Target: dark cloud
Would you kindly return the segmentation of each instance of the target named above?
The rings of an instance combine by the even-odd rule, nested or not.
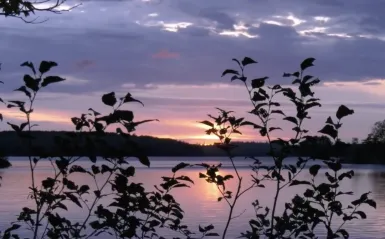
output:
[[[231,58],[249,56],[261,62],[247,72],[254,77],[269,75],[272,82],[285,83],[281,77],[282,73],[297,70],[300,62],[307,57],[316,57],[316,67],[311,71],[325,81],[349,81],[384,77],[385,70],[382,66],[385,58],[380,52],[385,52],[385,42],[380,38],[385,30],[384,26],[385,18],[380,10],[385,3],[377,2],[367,4],[360,0],[328,1],[307,1],[303,0],[283,1],[214,1],[163,0],[161,4],[151,5],[139,0],[130,1],[86,1],[81,7],[69,13],[52,16],[49,22],[39,25],[30,26],[11,19],[10,24],[0,23],[3,36],[0,42],[3,66],[2,77],[10,84],[5,87],[15,88],[19,83],[14,79],[20,79],[26,71],[18,66],[25,60],[33,61],[37,63],[41,60],[53,60],[59,62],[59,67],[55,72],[90,81],[86,84],[73,86],[69,84],[56,89],[60,91],[90,92],[105,89],[115,89],[126,83],[134,83],[139,87],[149,83],[158,84],[168,83],[193,84],[223,82],[229,80],[220,78],[221,72],[225,69],[233,66]],[[156,60],[151,57],[162,49],[167,49],[171,53],[183,56],[171,61]],[[74,68],[82,60],[93,62],[92,67]],[[306,36],[300,31],[312,30],[317,27],[325,27],[323,32],[308,32]],[[350,38],[333,35],[330,33],[351,34]],[[256,38],[248,38],[240,32],[259,36]],[[324,21],[314,19],[321,16],[331,18]],[[373,34],[372,38],[358,37],[360,35]],[[264,22],[274,21],[281,23],[281,26]],[[242,24],[249,29],[239,28]],[[219,35],[223,31],[228,35]],[[148,17],[155,12],[155,17]]]

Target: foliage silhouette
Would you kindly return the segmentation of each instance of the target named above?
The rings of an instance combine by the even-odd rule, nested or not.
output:
[[[237,201],[242,194],[254,187],[264,187],[262,182],[266,180],[275,182],[276,186],[272,209],[266,206],[263,213],[258,213],[262,208],[257,199],[253,204],[257,217],[249,222],[252,231],[243,232],[241,237],[253,239],[262,236],[270,238],[317,238],[314,232],[314,228],[324,226],[328,239],[340,237],[348,238],[349,234],[343,227],[347,221],[355,219],[359,216],[363,219],[367,218],[365,213],[357,209],[363,204],[367,204],[375,208],[376,204],[373,200],[368,198],[369,192],[364,194],[358,199],[353,201],[346,208],[339,199],[339,196],[352,193],[339,191],[341,181],[354,176],[354,171],[341,172],[342,168],[339,156],[341,143],[338,137],[339,130],[342,125],[341,120],[345,117],[355,112],[344,105],[338,107],[335,124],[331,117],[327,118],[325,126],[319,132],[330,139],[324,141],[327,145],[331,143],[336,147],[333,157],[327,150],[321,159],[315,156],[299,157],[296,164],[286,164],[285,159],[297,151],[304,143],[317,140],[319,145],[320,140],[309,134],[309,130],[303,128],[303,121],[310,119],[309,110],[315,107],[321,107],[320,100],[314,97],[312,87],[321,81],[311,75],[307,75],[307,69],[314,66],[315,58],[307,58],[300,65],[300,69],[292,73],[284,73],[282,77],[293,77],[292,85],[296,86],[296,91],[291,88],[278,85],[264,87],[269,77],[253,78],[250,83],[244,73],[246,66],[257,62],[246,56],[242,61],[234,59],[240,70],[226,69],[221,76],[232,75],[231,81],[239,80],[244,84],[253,107],[249,113],[256,117],[257,123],[246,121],[242,118],[237,118],[229,111],[219,109],[219,116],[215,117],[208,115],[213,121],[205,120],[200,123],[210,127],[205,133],[216,135],[220,141],[216,146],[226,152],[233,166],[238,186],[232,201],[228,201],[233,193],[229,191],[224,193],[219,186],[224,185],[223,177],[216,173],[215,178],[207,181],[211,183],[216,183],[220,192],[230,207],[229,216],[221,238],[225,238],[230,223],[234,218],[232,214]],[[231,141],[231,135],[236,133],[241,134],[240,128],[244,126],[252,126],[262,137],[266,137],[270,147],[269,155],[274,159],[274,166],[264,166],[257,158],[251,168],[255,173],[251,187],[248,187],[242,191],[243,182],[234,163],[232,152],[236,146]],[[283,188],[298,185],[308,186],[303,196],[297,195],[289,202],[285,203],[285,209],[282,215],[278,215],[276,211],[278,199]],[[283,115],[282,120],[287,121],[293,124],[293,137],[287,140],[279,138],[273,139],[270,132],[283,129],[272,124],[274,115]],[[329,182],[317,184],[316,177],[321,166],[320,164],[315,164],[308,169],[312,179],[304,181],[299,181],[295,178],[302,172],[309,160],[318,160],[330,170],[325,174]],[[287,115],[280,107],[280,103],[276,101],[276,95],[282,95],[293,104],[296,110],[296,115]],[[343,222],[339,227],[334,227],[335,217],[341,217]],[[201,177],[208,178],[207,174]],[[227,179],[233,178],[227,175]]]
[[[349,237],[349,233],[344,228],[346,222],[360,218],[365,219],[366,215],[359,207],[364,204],[376,208],[376,202],[368,197],[371,192],[365,193],[348,205],[343,205],[339,197],[353,193],[340,191],[340,182],[354,177],[354,171],[342,171],[341,157],[344,147],[338,137],[342,119],[355,112],[342,104],[334,117],[327,118],[325,126],[319,130],[323,137],[312,136],[302,123],[310,118],[309,113],[310,109],[321,106],[312,89],[320,80],[304,73],[314,64],[315,58],[308,58],[301,63],[300,70],[293,73],[284,73],[283,77],[294,77],[293,84],[296,89],[279,85],[267,86],[268,77],[255,78],[249,83],[244,73],[245,67],[258,63],[248,56],[242,60],[232,59],[239,65],[240,71],[231,69],[225,70],[221,76],[232,75],[231,81],[239,80],[244,84],[252,107],[249,113],[256,118],[256,122],[234,116],[234,112],[218,108],[220,114],[200,122],[208,127],[206,134],[218,136],[219,142],[214,145],[227,155],[235,174],[222,175],[220,171],[222,165],[192,164],[181,162],[171,169],[171,174],[161,178],[161,182],[151,190],[146,189],[143,184],[131,181],[137,171],[130,163],[129,158],[137,158],[143,165],[150,167],[151,163],[146,152],[134,138],[133,134],[139,125],[157,120],[135,121],[135,114],[125,107],[133,103],[144,105],[129,93],[119,98],[114,91],[102,95],[101,101],[111,109],[106,115],[90,107],[87,112],[71,119],[76,131],[56,135],[54,142],[60,151],[84,152],[90,163],[90,168],[84,168],[78,163],[82,156],[52,155],[37,144],[33,129],[36,125],[32,123],[35,101],[39,93],[47,87],[66,80],[58,76],[45,76],[58,63],[42,60],[37,70],[32,62],[25,62],[21,66],[29,68],[32,73],[23,76],[24,85],[15,90],[25,95],[27,101],[6,101],[7,108],[16,108],[25,115],[25,122],[19,125],[7,122],[23,143],[28,146],[28,156],[31,176],[30,197],[35,207],[23,207],[15,222],[2,233],[2,238],[21,238],[18,234],[20,229],[30,230],[33,239],[40,238],[90,238],[109,234],[119,238],[165,238],[162,234],[166,229],[176,232],[186,239],[213,237],[226,238],[231,222],[239,217],[233,213],[240,198],[247,192],[253,189],[263,190],[266,181],[273,182],[275,189],[272,208],[261,206],[257,198],[251,205],[257,216],[249,222],[250,230],[241,233],[240,238],[317,238],[314,230],[324,228],[328,238]],[[198,233],[194,233],[183,223],[184,211],[171,193],[178,188],[189,187],[195,182],[181,173],[184,168],[199,167],[206,171],[199,173],[199,177],[209,183],[215,185],[221,196],[216,200],[228,204],[229,212],[222,234],[215,233],[213,225],[198,226]],[[232,135],[241,133],[242,127],[251,127],[268,140],[268,155],[274,162],[273,166],[264,165],[256,157],[249,157],[255,162],[251,165],[252,179],[248,187],[235,164],[233,153],[238,146],[232,142]],[[303,193],[286,202],[284,212],[277,213],[277,203],[283,189],[288,187],[305,187]],[[272,123],[277,114],[292,125],[293,137],[289,139],[273,138],[271,132],[283,129]],[[295,165],[284,160],[290,156],[301,154],[304,148],[309,149],[314,142],[325,147],[333,147],[322,154],[299,156]],[[35,171],[42,160],[48,160],[52,164],[53,174],[40,182],[36,181]],[[79,221],[71,221],[61,213],[75,206],[76,210],[84,210],[85,216]],[[296,109],[295,116],[285,113],[276,99],[278,95],[284,96]],[[297,179],[310,160],[320,162],[308,168],[310,180],[301,181]],[[110,143],[107,132],[108,128],[116,128],[115,136],[120,138],[120,144]],[[74,177],[79,174],[92,179],[96,184],[90,185],[77,182]],[[325,174],[328,181],[319,183],[317,177],[322,166],[328,170]],[[234,193],[227,184],[231,180],[236,180],[237,185]],[[104,154],[98,159],[100,150],[114,154]],[[335,218],[343,220],[339,225]]]
[[[3,232],[2,238],[18,238],[17,229],[29,229],[33,239],[40,238],[90,238],[106,233],[113,235],[117,238],[165,238],[157,234],[157,228],[165,228],[180,233],[186,238],[192,238],[193,233],[186,225],[182,224],[183,212],[179,204],[170,193],[174,188],[187,187],[194,182],[189,177],[175,174],[184,165],[178,165],[172,169],[172,177],[162,177],[162,183],[155,187],[155,191],[147,191],[141,183],[135,183],[129,180],[135,175],[135,168],[129,164],[128,159],[135,156],[143,165],[150,166],[150,162],[147,156],[131,138],[131,135],[139,125],[157,120],[134,121],[134,112],[122,108],[129,103],[143,103],[133,98],[130,93],[118,98],[114,92],[104,94],[101,98],[102,102],[111,108],[111,113],[103,115],[91,108],[79,117],[75,117],[71,119],[78,133],[70,132],[56,137],[55,142],[62,150],[75,149],[83,146],[92,165],[88,170],[77,163],[81,157],[77,156],[64,156],[54,157],[47,155],[41,147],[37,147],[34,143],[35,138],[31,133],[34,126],[31,120],[34,110],[34,104],[39,92],[51,84],[66,80],[58,76],[45,76],[57,63],[49,61],[42,61],[37,71],[33,63],[25,62],[21,66],[28,67],[33,73],[24,75],[24,85],[15,90],[21,92],[27,97],[27,101],[12,101],[6,102],[8,108],[16,108],[25,115],[26,121],[18,125],[7,122],[20,138],[30,149],[29,161],[31,176],[30,197],[34,202],[35,208],[24,207],[13,225]],[[40,187],[35,178],[35,171],[42,160],[50,160],[53,170],[53,176],[42,180]],[[70,203],[87,212],[85,218],[79,222],[72,222],[60,214],[64,210],[68,210]],[[125,144],[117,147],[108,143],[105,130],[112,126],[117,126],[116,131]],[[82,174],[93,179],[96,185],[79,184],[71,178],[77,174]],[[218,235],[213,231],[213,225],[199,226],[200,238]],[[102,164],[98,164],[95,152],[97,148],[104,148],[116,155],[102,157]],[[105,198],[109,198],[111,203],[106,206],[101,202]],[[83,134],[78,132],[94,132],[87,134]]]

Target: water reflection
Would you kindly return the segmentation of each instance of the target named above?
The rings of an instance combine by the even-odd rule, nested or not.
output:
[[[354,166],[356,174],[352,180],[347,180],[342,186],[342,191],[353,191],[356,196],[343,198],[348,202],[353,200],[360,195],[368,191],[372,191],[372,196],[377,202],[378,207],[377,211],[369,207],[362,208],[368,214],[368,219],[360,221],[353,222],[346,227],[351,233],[351,238],[382,238],[385,221],[385,170],[377,167],[369,168],[366,166]],[[179,188],[174,191],[174,195],[181,204],[186,213],[185,223],[192,226],[193,230],[197,228],[198,224],[206,224],[213,223],[220,232],[227,217],[228,210],[228,206],[225,201],[218,202],[217,198],[221,196],[214,184],[209,184],[203,179],[199,177],[199,173],[205,170],[188,169],[182,171],[184,175],[189,176],[196,183],[190,188]],[[26,200],[28,192],[27,189],[30,183],[30,177],[27,165],[27,161],[14,161],[14,167],[6,170],[0,170],[0,176],[3,176],[2,187],[0,187],[0,230],[9,225],[9,222],[14,220],[22,207],[33,202]],[[246,209],[247,211],[234,221],[231,227],[229,238],[235,238],[239,236],[240,232],[248,229],[248,220],[254,217],[254,213],[252,209],[251,202],[257,197],[262,205],[271,206],[274,190],[268,181],[265,188],[261,188],[248,192],[240,200],[238,206],[235,211],[235,215],[241,214]],[[152,170],[142,168],[137,170],[137,174],[134,180],[144,182],[148,189],[152,189],[154,184],[159,184],[161,176],[171,175],[170,165],[175,165],[177,161],[164,161],[164,164],[167,168]],[[282,210],[283,202],[289,201],[295,194],[303,192],[303,188],[297,187],[288,188],[283,191],[278,210]],[[43,163],[38,169],[36,176],[39,180],[52,175],[49,163]],[[78,209],[67,213],[68,217],[77,220],[81,219],[84,215],[80,214]],[[245,182],[250,181],[250,172],[246,167],[239,171]],[[77,175],[75,180],[81,180],[83,183],[92,185],[92,178],[82,175]],[[235,191],[235,184],[234,180],[227,185],[229,190]],[[325,171],[320,171],[319,176],[317,180],[321,181],[326,180],[323,176]],[[233,174],[229,168],[221,171],[222,175]],[[299,179],[300,180],[310,177],[306,171]],[[162,162],[157,162],[157,165],[162,165]],[[87,166],[87,162],[83,162],[84,166]],[[70,210],[77,207],[70,207]],[[183,161],[189,161],[184,158]],[[205,160],[199,160],[200,163]]]

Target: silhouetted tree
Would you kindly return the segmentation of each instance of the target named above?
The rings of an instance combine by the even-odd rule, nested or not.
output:
[[[374,124],[372,128],[371,132],[365,140],[365,142],[370,143],[385,143],[385,120],[381,121],[379,121]]]
[[[46,21],[47,19],[41,21],[37,21],[38,16],[31,20],[27,20],[28,16],[35,15],[39,12],[44,12],[59,13],[70,10],[79,5],[76,5],[63,10],[62,6],[66,3],[67,0],[36,0],[32,1],[16,0],[0,0],[0,15],[7,17],[13,17],[18,18],[22,20],[27,23],[40,23]]]

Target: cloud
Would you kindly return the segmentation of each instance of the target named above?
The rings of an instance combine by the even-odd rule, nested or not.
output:
[[[152,55],[152,58],[157,59],[172,59],[179,58],[180,54],[175,52],[170,52],[169,50],[165,49],[164,49]]]
[[[46,23],[32,26],[15,19],[0,19],[1,34],[0,45],[2,67],[0,78],[6,84],[0,87],[0,94],[6,98],[11,96],[5,93],[18,88],[23,82],[23,75],[29,73],[28,69],[19,66],[24,61],[33,61],[37,68],[40,60],[53,60],[60,64],[51,73],[65,77],[67,81],[48,87],[37,105],[47,112],[59,108],[77,115],[92,106],[104,108],[99,97],[104,93],[114,91],[122,93],[129,91],[144,101],[146,107],[132,106],[142,118],[158,116],[164,120],[172,118],[183,120],[203,117],[216,106],[231,107],[246,115],[250,105],[241,86],[236,83],[230,85],[229,77],[220,78],[223,70],[236,67],[231,59],[248,56],[258,61],[258,64],[247,67],[246,73],[249,78],[269,76],[268,84],[289,84],[288,80],[282,77],[282,72],[292,72],[298,70],[300,62],[307,57],[316,57],[315,67],[307,72],[320,78],[326,84],[318,88],[325,105],[315,117],[318,126],[322,124],[325,117],[333,113],[339,103],[347,103],[358,109],[353,123],[360,122],[361,130],[348,123],[344,125],[351,131],[344,132],[346,138],[356,133],[363,137],[374,120],[385,118],[382,108],[385,101],[383,80],[385,76],[385,56],[380,53],[385,51],[385,16],[381,11],[385,6],[383,1],[364,3],[360,0],[347,0],[235,1],[179,0],[145,1],[140,0],[118,1],[83,1],[83,5],[69,12],[58,15],[46,14],[41,15],[51,19]],[[162,135],[171,134],[165,129],[160,130],[158,126],[146,126],[142,129],[147,133]],[[182,125],[172,130],[175,135],[181,135]],[[190,135],[200,135],[192,130]],[[68,1],[70,6],[77,1]]]
[[[76,61],[75,65],[77,69],[82,70],[91,66],[95,65],[95,62],[91,60],[82,60],[77,62]]]

